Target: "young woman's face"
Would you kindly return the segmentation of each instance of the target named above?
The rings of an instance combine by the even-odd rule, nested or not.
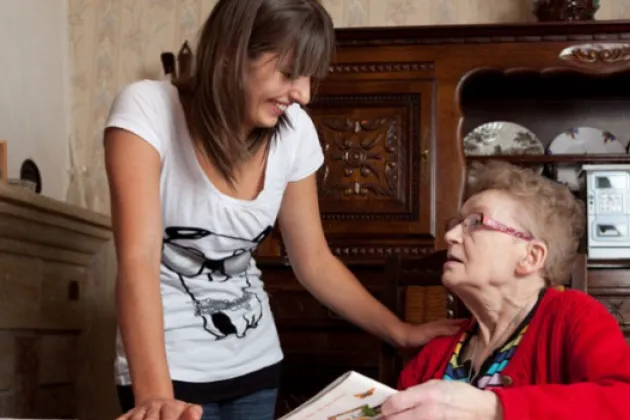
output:
[[[279,118],[291,104],[296,103],[306,105],[310,101],[311,89],[311,78],[306,76],[295,79],[290,78],[292,69],[290,62],[279,62],[277,54],[271,53],[263,53],[256,59],[249,62],[245,80],[245,124],[248,130],[256,128],[270,128],[276,125]]]

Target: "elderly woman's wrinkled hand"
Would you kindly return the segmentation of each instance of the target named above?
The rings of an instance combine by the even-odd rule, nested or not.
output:
[[[432,380],[400,392],[390,397],[382,406],[382,413],[385,420],[426,420],[449,419],[454,418],[463,420],[467,419],[474,420],[498,420],[502,418],[500,401],[493,392],[480,390],[466,383],[455,381]]]

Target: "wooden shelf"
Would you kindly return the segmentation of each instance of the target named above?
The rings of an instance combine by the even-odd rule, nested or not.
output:
[[[587,264],[588,269],[598,269],[606,268],[611,269],[609,268],[618,269],[626,269],[630,268],[630,259],[616,259],[612,260],[592,259],[588,259]]]
[[[481,156],[465,156],[468,162],[477,161],[483,162],[491,160],[503,160],[511,163],[524,164],[556,164],[560,163],[575,164],[630,164],[630,154],[610,154],[588,155],[581,154],[577,155],[570,155],[503,155]]]

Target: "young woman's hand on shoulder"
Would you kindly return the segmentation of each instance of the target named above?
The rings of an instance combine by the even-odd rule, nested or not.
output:
[[[289,184],[285,192],[279,217],[279,223],[290,261],[300,283],[319,300],[340,315],[364,329],[398,347],[411,347],[423,345],[437,336],[454,334],[461,329],[461,320],[442,320],[417,326],[403,322],[368,292],[349,269],[337,258],[331,252],[325,239],[319,211],[316,178],[313,174],[303,179]]]

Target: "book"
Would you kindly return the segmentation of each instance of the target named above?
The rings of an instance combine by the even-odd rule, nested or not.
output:
[[[313,397],[278,420],[375,420],[382,418],[380,408],[387,398],[398,391],[368,377],[353,371],[349,371],[338,378]]]

